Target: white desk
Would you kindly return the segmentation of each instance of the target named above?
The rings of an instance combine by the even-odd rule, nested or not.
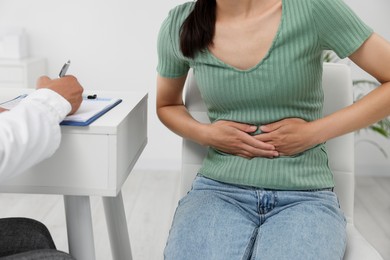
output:
[[[113,259],[131,259],[131,249],[121,191],[122,186],[147,143],[147,92],[119,92],[89,91],[85,90],[85,94],[96,94],[101,97],[120,97],[124,101],[87,127],[61,126],[62,138],[60,147],[53,156],[30,169],[23,174],[0,185],[0,193],[22,193],[63,194],[64,198],[69,246],[69,252],[77,259],[86,260],[95,259],[95,254],[89,195],[102,196],[113,255]],[[14,97],[23,92],[28,93],[31,89],[2,89],[0,91],[0,102]]]

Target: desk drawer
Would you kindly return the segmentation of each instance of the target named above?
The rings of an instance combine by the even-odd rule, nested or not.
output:
[[[107,189],[108,183],[108,162],[109,158],[108,154],[109,148],[109,144],[108,135],[68,134],[63,134],[62,139],[61,146],[51,158],[42,162],[29,170],[25,173],[6,182],[4,187],[0,187],[0,191],[12,190],[12,186],[24,187],[28,192],[51,193],[60,193],[64,194],[83,195],[83,193],[90,194],[97,190]]]

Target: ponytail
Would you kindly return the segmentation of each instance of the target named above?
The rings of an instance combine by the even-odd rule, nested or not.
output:
[[[215,30],[216,12],[216,0],[196,0],[194,8],[192,11],[183,23],[181,27],[180,36],[180,48],[184,56],[190,58],[194,58],[195,54],[199,51],[206,49],[212,42]]]

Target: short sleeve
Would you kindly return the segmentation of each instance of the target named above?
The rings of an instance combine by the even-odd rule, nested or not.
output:
[[[179,40],[179,34],[176,35],[171,31],[178,32],[178,28],[172,29],[173,26],[178,26],[180,29],[180,25],[173,24],[174,20],[170,14],[164,21],[161,27],[159,32],[157,44],[158,60],[157,71],[161,77],[174,78],[179,77],[184,75],[188,72],[189,68],[188,62],[180,55],[178,50],[179,48],[178,44]]]
[[[321,45],[324,50],[332,50],[341,58],[345,58],[357,50],[368,38],[372,34],[373,30],[364,23],[342,0],[313,0],[313,16],[318,32]]]

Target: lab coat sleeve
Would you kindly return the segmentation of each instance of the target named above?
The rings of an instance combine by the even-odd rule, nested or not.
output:
[[[9,111],[0,113],[0,182],[11,177],[15,176],[43,160],[51,156],[59,146],[61,138],[61,133],[59,124],[71,110],[71,106],[69,102],[60,95],[53,91],[48,89],[39,89],[30,94],[14,108]]]

